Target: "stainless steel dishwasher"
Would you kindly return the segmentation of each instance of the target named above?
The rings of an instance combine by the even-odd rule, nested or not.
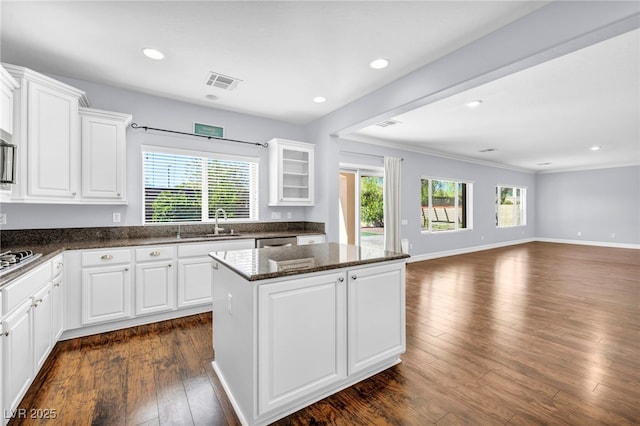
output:
[[[256,248],[280,247],[293,246],[297,246],[297,237],[279,237],[275,238],[268,238],[256,239]]]

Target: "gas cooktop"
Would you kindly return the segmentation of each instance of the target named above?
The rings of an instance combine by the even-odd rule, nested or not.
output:
[[[34,253],[30,250],[24,250],[22,251],[7,251],[0,254],[0,276],[5,274],[16,270],[39,258],[43,254],[39,253]]]

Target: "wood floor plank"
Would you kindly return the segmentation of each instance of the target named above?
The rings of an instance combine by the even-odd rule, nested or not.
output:
[[[640,262],[640,250],[630,250],[536,242],[409,264],[407,268],[407,349],[400,364],[280,420],[275,425],[537,425],[640,425]],[[22,401],[21,408],[50,408],[58,411],[57,425],[111,424],[144,425],[240,425],[211,363],[216,353],[211,344],[212,313],[207,313],[59,343]],[[10,426],[43,423],[36,419],[12,419]]]

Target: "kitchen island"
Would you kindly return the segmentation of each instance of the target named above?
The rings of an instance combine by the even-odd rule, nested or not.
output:
[[[213,341],[215,356],[213,366],[242,424],[256,425],[268,424],[390,367],[400,362],[400,356],[405,350],[405,254],[333,243],[308,246],[236,250],[212,253],[214,273],[213,296]]]

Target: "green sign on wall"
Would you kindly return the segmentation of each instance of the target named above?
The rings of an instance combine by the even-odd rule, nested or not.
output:
[[[222,127],[206,124],[194,122],[194,134],[199,134],[197,135],[216,137],[220,138],[224,137],[224,128]]]

